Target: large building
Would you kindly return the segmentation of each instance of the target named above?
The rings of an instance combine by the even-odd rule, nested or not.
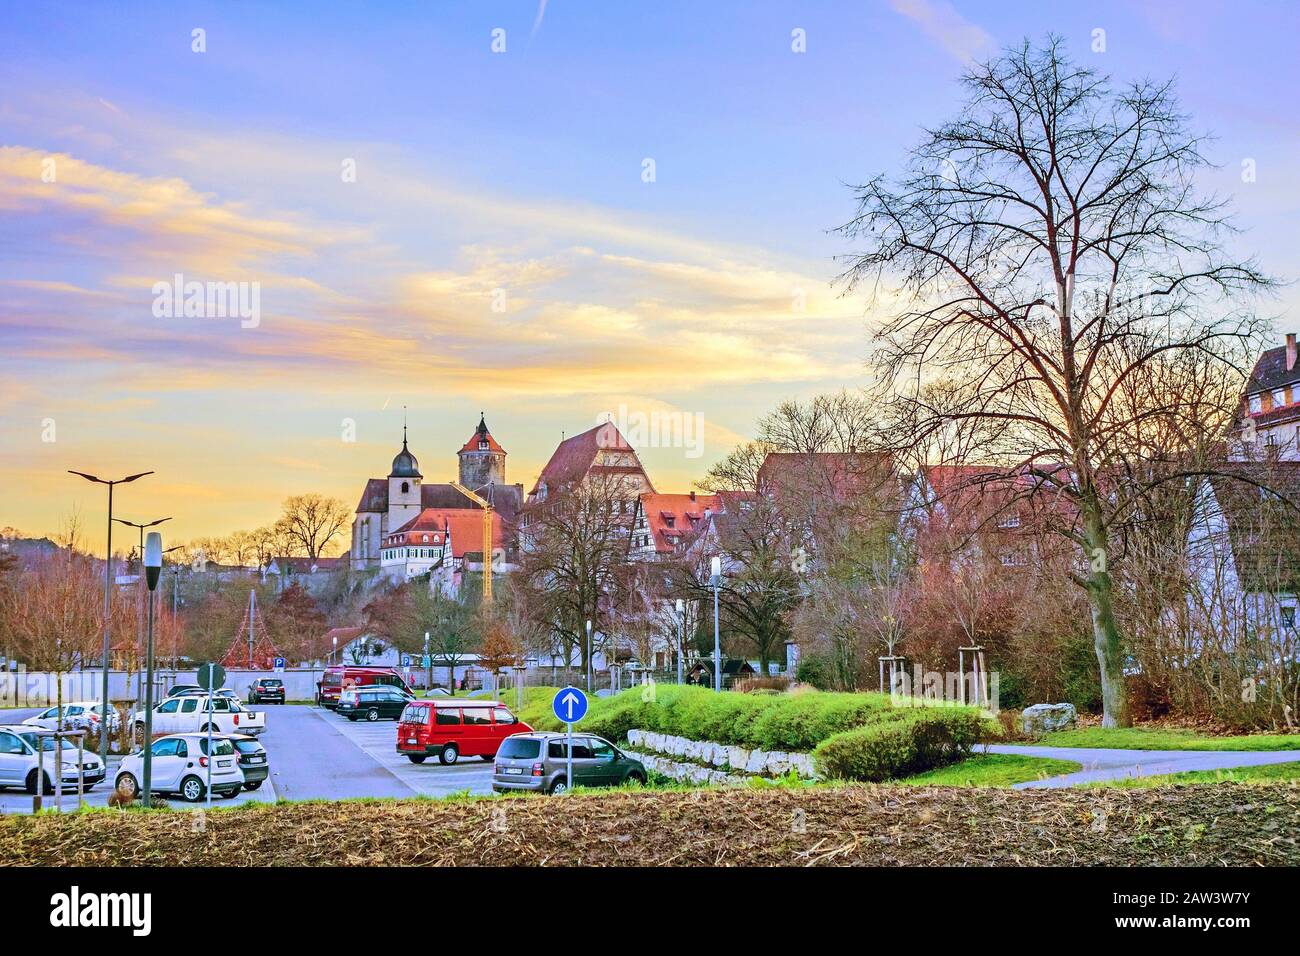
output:
[[[1300,363],[1298,359],[1296,334],[1286,335],[1285,345],[1264,351],[1257,361],[1247,382],[1242,406],[1238,436],[1241,441],[1238,457],[1259,460],[1268,459],[1290,461],[1300,460]]]
[[[424,483],[417,458],[410,450],[404,425],[402,448],[395,457],[387,478],[369,478],[362,493],[353,523],[350,552],[352,567],[357,570],[381,568],[390,539],[430,511],[478,511],[477,506],[450,483]],[[458,453],[458,483],[491,502],[503,527],[510,527],[523,502],[523,484],[507,484],[506,467],[507,453],[491,434],[482,416],[477,427]],[[464,550],[481,551],[481,543],[472,546],[462,534],[453,536],[453,545],[463,554]],[[428,526],[437,516],[429,516]]]

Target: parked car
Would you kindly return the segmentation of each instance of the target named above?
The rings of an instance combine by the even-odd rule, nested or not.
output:
[[[495,759],[492,787],[494,792],[533,791],[548,793],[561,793],[569,788],[566,735],[559,733],[520,733],[511,736],[502,742]],[[626,781],[645,782],[647,775],[644,765],[603,738],[588,734],[574,734],[573,739],[573,786],[617,786]]]
[[[336,709],[336,713],[353,721],[364,718],[369,721],[376,721],[382,718],[396,720],[400,718],[408,704],[415,699],[414,695],[407,691],[391,685],[378,684],[369,686],[344,689],[341,693]]]
[[[218,695],[180,695],[163,701],[154,709],[152,723],[153,734],[169,734],[205,732],[210,724],[214,732],[225,734],[242,733],[256,735],[266,730],[265,713],[246,710],[239,701]],[[137,739],[143,739],[144,721],[143,712],[136,712],[135,725]]]
[[[240,767],[244,775],[244,789],[251,791],[258,790],[269,775],[269,760],[266,750],[257,739],[247,735],[228,735],[234,746]]]
[[[188,693],[204,692],[204,688],[196,684],[177,684],[168,690],[166,696],[170,697]]]
[[[255,704],[269,702],[284,704],[286,697],[285,685],[282,679],[268,678],[262,678],[255,681],[250,687],[248,702]]]
[[[436,754],[442,764],[454,764],[460,756],[479,756],[485,760],[492,760],[502,741],[514,733],[533,730],[499,702],[449,697],[411,701],[401,715],[398,728],[396,750],[414,763],[423,763],[428,756]]]
[[[240,696],[236,691],[229,687],[222,687],[212,692],[214,696],[221,697],[231,700],[240,701]],[[209,692],[204,688],[200,687],[196,687],[184,691],[180,694],[170,696],[182,696],[205,695]]]
[[[40,734],[32,725],[0,725],[0,789],[8,787],[22,787],[32,794],[36,794],[40,765],[44,766],[44,793],[53,793],[55,788],[52,774],[56,760],[57,745],[54,737]],[[105,778],[104,766],[97,754],[89,750],[82,750],[82,763],[78,766],[78,748],[64,740],[60,780],[65,788],[75,789],[80,776],[84,790],[90,790]],[[45,751],[42,760],[39,750]]]
[[[157,793],[176,793],[189,802],[199,802],[206,797],[210,769],[211,791],[224,798],[232,798],[242,790],[245,781],[233,743],[226,735],[212,737],[212,752],[208,753],[208,738],[204,733],[165,735],[152,743],[151,787]],[[142,788],[144,755],[142,748],[124,757],[115,779],[115,788],[128,797],[136,797]]]
[[[366,686],[382,684],[398,687],[412,693],[410,688],[399,674],[391,668],[337,665],[326,668],[317,687],[316,704],[331,709],[337,706],[341,692],[346,687]]]
[[[58,720],[58,704],[22,721],[23,725],[40,727],[48,730],[65,729],[73,729],[87,721],[97,726],[101,716],[99,703],[95,701],[80,701],[63,703],[63,721]]]

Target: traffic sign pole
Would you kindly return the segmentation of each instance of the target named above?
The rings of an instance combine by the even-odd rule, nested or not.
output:
[[[553,697],[552,708],[555,717],[566,725],[566,792],[571,791],[574,785],[573,772],[573,724],[582,720],[588,709],[588,697],[580,690],[570,686],[562,689]]]

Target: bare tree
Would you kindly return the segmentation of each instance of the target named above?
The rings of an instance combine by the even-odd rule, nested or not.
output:
[[[1271,281],[1251,263],[1228,260],[1221,239],[1230,228],[1224,200],[1198,192],[1194,175],[1205,165],[1203,137],[1190,132],[1169,85],[1144,81],[1117,92],[1107,79],[1072,63],[1054,37],[1042,49],[1025,43],[964,76],[970,96],[959,117],[927,133],[900,181],[876,178],[856,188],[857,214],[840,231],[867,248],[851,257],[843,278],[846,289],[900,283],[903,304],[876,335],[873,357],[881,398],[905,443],[914,446],[951,430],[980,429],[982,440],[964,446],[964,454],[1023,467],[1040,485],[1068,499],[1073,517],[1055,529],[1077,545],[1080,558],[1076,579],[1088,596],[1107,727],[1130,723],[1123,681],[1124,641],[1114,608],[1112,535],[1116,522],[1129,520],[1150,483],[1172,480],[1179,468],[1130,470],[1151,475],[1125,487],[1112,480],[1121,463],[1173,462],[1204,438],[1209,417],[1204,396],[1186,388],[1190,357],[1231,378],[1255,349],[1264,325],[1233,298],[1267,288]],[[1146,423],[1159,420],[1175,443],[1152,449],[1143,443]],[[942,403],[931,399],[936,381],[944,384]],[[1142,401],[1125,405],[1126,389]]]
[[[288,497],[283,504],[283,514],[277,523],[287,537],[313,560],[321,556],[330,545],[334,538],[340,535],[348,525],[352,517],[351,511],[342,500],[312,493]]]

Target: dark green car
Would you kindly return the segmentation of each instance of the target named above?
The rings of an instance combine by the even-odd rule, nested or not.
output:
[[[345,689],[341,692],[336,712],[352,721],[363,719],[374,721],[381,719],[398,720],[407,704],[416,698],[395,686],[384,684],[379,684]]]

